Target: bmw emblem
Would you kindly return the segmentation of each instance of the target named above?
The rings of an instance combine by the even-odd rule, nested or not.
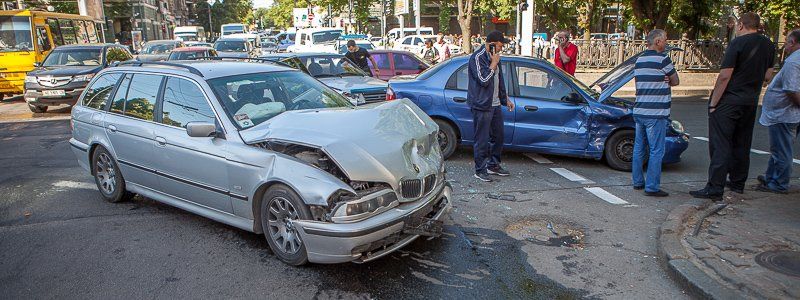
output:
[[[412,164],[413,167],[416,173],[419,173],[420,171],[419,167],[415,164]]]

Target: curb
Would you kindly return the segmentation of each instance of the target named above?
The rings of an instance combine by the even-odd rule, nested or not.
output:
[[[661,226],[659,231],[658,246],[659,255],[666,259],[665,267],[669,272],[671,277],[687,288],[697,296],[706,299],[744,299],[739,291],[726,287],[697,267],[689,259],[690,255],[682,245],[682,237],[686,228],[685,224],[690,217],[700,213],[712,203],[708,200],[693,199],[690,203],[680,205],[670,212]]]

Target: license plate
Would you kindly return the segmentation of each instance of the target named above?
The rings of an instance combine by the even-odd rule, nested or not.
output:
[[[426,236],[437,237],[441,236],[443,228],[443,222],[444,221],[421,217],[410,217],[405,223],[403,231],[406,233],[411,234]]]
[[[63,90],[43,90],[42,92],[43,96],[65,96],[65,91]]]

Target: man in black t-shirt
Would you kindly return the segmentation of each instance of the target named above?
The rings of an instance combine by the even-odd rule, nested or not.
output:
[[[772,42],[757,30],[760,28],[760,18],[757,14],[749,12],[741,15],[736,25],[737,36],[726,49],[717,81],[708,106],[709,118],[709,147],[710,159],[708,184],[703,189],[689,192],[694,197],[711,199],[717,201],[721,200],[725,185],[732,191],[742,194],[749,169],[749,154],[751,146],[753,130],[759,97],[763,83],[770,80],[773,75],[775,48]]]
[[[378,68],[376,61],[371,56],[367,50],[360,47],[356,44],[354,40],[348,40],[347,45],[348,52],[345,55],[345,57],[352,61],[358,67],[362,70],[368,74],[372,74],[368,64],[367,59],[371,60],[375,73],[373,74],[377,74]]]

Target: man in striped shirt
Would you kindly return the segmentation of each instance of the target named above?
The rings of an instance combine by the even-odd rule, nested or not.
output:
[[[679,85],[679,77],[669,56],[665,53],[667,36],[664,30],[654,29],[646,37],[648,48],[636,61],[634,71],[636,90],[636,100],[633,111],[633,116],[636,124],[632,168],[632,176],[634,189],[644,189],[647,196],[665,197],[669,194],[660,189],[660,174],[665,145],[665,136],[669,121],[671,101],[671,86]],[[646,178],[643,173],[643,163],[646,157],[645,150],[645,145],[649,146],[649,157]]]

